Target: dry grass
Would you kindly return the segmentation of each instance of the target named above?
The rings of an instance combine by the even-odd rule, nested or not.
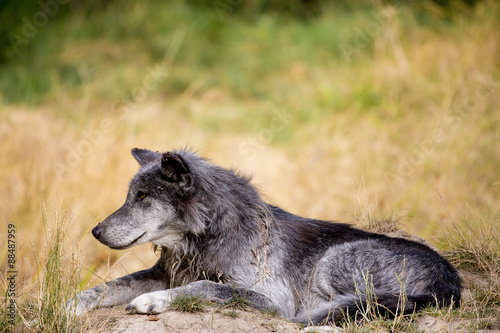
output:
[[[74,332],[76,327],[75,319],[67,315],[64,310],[64,306],[67,300],[73,297],[76,293],[80,277],[81,261],[81,255],[79,244],[72,243],[68,237],[68,231],[70,220],[67,211],[58,210],[53,214],[47,212],[44,201],[42,201],[43,227],[43,232],[40,236],[45,239],[45,246],[40,249],[32,248],[34,259],[34,264],[30,266],[30,275],[18,274],[15,290],[16,310],[16,316],[14,325],[10,322],[6,324],[2,316],[1,329],[6,331],[23,332]],[[6,275],[2,274],[2,287],[5,287]],[[23,276],[23,280],[19,280],[19,276]]]
[[[459,226],[452,220],[450,222],[445,234],[449,249],[446,253],[453,264],[464,272],[466,285],[470,289],[474,292],[474,299],[478,302],[474,306],[479,309],[487,309],[500,306],[500,227],[497,221],[477,216],[471,209],[469,214],[464,218],[467,227]]]

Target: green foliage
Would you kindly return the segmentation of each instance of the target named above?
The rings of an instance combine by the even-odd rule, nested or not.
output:
[[[495,219],[486,219],[479,216],[471,209],[469,215],[464,217],[464,223],[459,227],[452,219],[451,224],[445,232],[444,237],[448,247],[447,255],[450,261],[458,268],[473,274],[474,278],[466,281],[473,291],[475,299],[481,304],[481,308],[488,308],[492,306],[500,306],[500,226]]]
[[[222,304],[223,307],[238,310],[245,310],[249,307],[249,303],[245,296],[240,293],[236,292],[234,292],[232,298],[228,300],[223,303]]]
[[[60,216],[58,212],[48,219],[44,201],[43,206],[43,221],[46,239],[46,245],[43,251],[35,253],[35,259],[37,263],[35,269],[38,273],[29,290],[21,290],[22,285],[18,282],[16,292],[16,314],[15,325],[10,325],[4,316],[5,309],[0,310],[2,314],[0,324],[1,331],[28,332],[72,332],[76,329],[77,325],[74,317],[68,315],[65,311],[65,305],[67,300],[73,297],[77,289],[80,270],[80,264],[78,258],[78,246],[68,246],[66,231],[69,224],[67,211]],[[1,276],[4,281],[5,276]]]
[[[14,2],[5,9],[13,13],[11,17],[28,17],[28,21],[5,22],[2,41],[7,64],[0,69],[0,89],[3,103],[27,103],[36,105],[52,100],[60,93],[78,94],[86,85],[97,80],[105,82],[99,89],[101,95],[115,100],[130,94],[139,77],[153,64],[163,63],[174,34],[178,31],[186,34],[176,57],[176,68],[159,88],[160,95],[170,96],[182,93],[188,88],[195,78],[204,83],[204,90],[213,87],[223,87],[241,98],[252,96],[261,100],[275,99],[269,88],[275,81],[275,77],[295,63],[304,62],[310,65],[323,65],[331,60],[344,61],[346,54],[346,45],[352,46],[353,41],[359,40],[363,48],[354,47],[355,57],[370,57],[374,39],[363,31],[367,22],[380,21],[376,16],[380,9],[366,4],[323,8],[320,14],[309,20],[288,19],[276,14],[272,8],[293,7],[302,13],[307,12],[303,7],[320,7],[313,1],[283,1],[283,4],[263,1],[245,2],[234,6],[234,11],[228,9],[222,14],[210,5],[194,5],[183,1],[163,2],[109,1],[102,5],[95,1],[66,5],[62,4],[54,15],[47,15],[47,21],[26,35],[27,26],[37,21],[29,16],[42,10],[36,1]],[[372,86],[361,86],[352,92],[360,108],[378,107],[384,101]],[[278,86],[278,99],[285,100],[299,91],[288,93]],[[248,21],[239,15],[240,8],[244,11],[260,13]],[[8,38],[10,32],[22,37],[19,45]],[[338,99],[326,101],[327,105],[346,103]],[[106,70],[112,63],[115,70]]]
[[[10,319],[6,310],[3,306],[3,303],[1,308],[0,306],[0,332],[8,332],[12,329],[12,325],[11,324]]]
[[[67,212],[61,215],[57,214],[48,221],[45,206],[43,206],[44,216],[44,222],[47,240],[46,252],[42,254],[42,271],[39,282],[38,298],[34,300],[34,305],[38,308],[33,312],[36,316],[33,321],[34,325],[33,330],[52,332],[73,332],[76,324],[73,317],[69,316],[65,311],[65,302],[73,297],[78,286],[80,267],[77,257],[77,247],[72,248],[68,247],[66,236],[66,232],[69,222]],[[32,314],[27,314],[28,319]]]
[[[268,318],[279,317],[279,313],[278,310],[274,309],[263,309],[259,310]]]
[[[239,315],[238,311],[235,309],[230,309],[227,311],[223,312],[223,315],[230,317],[234,319],[238,317]]]

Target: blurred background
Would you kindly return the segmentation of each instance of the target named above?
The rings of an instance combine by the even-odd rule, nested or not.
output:
[[[20,0],[0,2],[0,186],[0,220],[2,245],[7,236],[7,224],[15,223],[19,274],[28,285],[40,269],[37,255],[50,236],[51,221],[67,213],[69,224],[64,234],[69,243],[81,245],[83,255],[82,288],[149,266],[158,259],[148,244],[126,251],[112,251],[93,239],[89,230],[123,204],[130,179],[140,167],[129,153],[133,147],[164,151],[187,146],[222,166],[250,174],[268,201],[299,215],[362,225],[378,219],[399,219],[401,229],[420,236],[442,250],[441,233],[450,222],[459,225],[472,216],[492,224],[499,223],[500,203],[500,5],[494,1],[321,1],[309,0],[117,1]],[[1,270],[6,266],[6,245],[0,249]]]

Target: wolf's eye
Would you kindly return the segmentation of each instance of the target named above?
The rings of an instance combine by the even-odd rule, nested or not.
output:
[[[140,200],[143,200],[147,195],[147,194],[141,191],[138,191],[137,195]]]

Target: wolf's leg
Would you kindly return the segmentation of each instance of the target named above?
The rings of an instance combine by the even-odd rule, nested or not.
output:
[[[393,318],[397,315],[408,315],[418,311],[426,306],[430,305],[434,306],[436,303],[434,296],[430,295],[409,296],[405,296],[393,294],[385,294],[375,292],[376,300],[371,300],[372,304],[367,306],[368,300],[363,296],[354,294],[338,296],[330,302],[326,302],[315,308],[309,311],[303,311],[291,320],[306,325],[312,324],[315,325],[329,325],[333,323],[338,323],[349,318],[355,320],[364,317],[370,310],[373,314]]]
[[[268,297],[253,291],[234,287],[230,285],[221,284],[211,281],[207,281],[203,280],[190,283],[184,286],[172,289],[153,292],[142,295],[134,299],[126,309],[135,313],[151,313],[155,314],[167,311],[173,299],[180,295],[195,295],[208,300],[216,302],[222,302],[230,300],[234,295],[241,295],[249,304],[252,307],[263,310],[277,310],[281,313],[278,308]]]
[[[142,294],[160,290],[168,288],[168,274],[156,264],[152,268],[136,272],[86,290],[77,294],[74,299],[68,301],[66,305],[66,309],[70,314],[80,315],[92,309],[103,307],[111,307],[117,305],[126,304],[136,297]]]

